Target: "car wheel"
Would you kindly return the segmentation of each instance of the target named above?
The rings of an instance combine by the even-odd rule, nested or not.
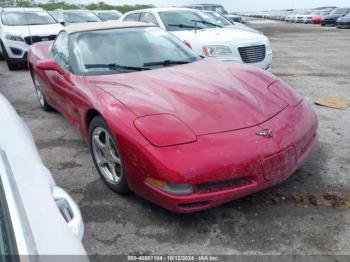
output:
[[[33,80],[36,93],[39,103],[41,107],[44,111],[51,111],[52,109],[52,107],[48,104],[42,91],[42,87],[41,86],[37,79],[33,75]]]
[[[326,24],[322,24],[320,25],[324,27],[325,25]]]
[[[7,65],[9,69],[10,70],[12,71],[18,69],[18,65],[16,63],[12,62],[12,61],[8,56],[5,48],[2,42],[1,44],[2,54],[4,59],[6,60]]]
[[[117,144],[114,139],[108,126],[101,116],[97,116],[91,121],[89,129],[89,142],[90,150],[95,166],[99,173],[102,179],[107,185],[110,188],[114,191],[120,193],[126,193],[130,191],[128,185],[123,162]]]

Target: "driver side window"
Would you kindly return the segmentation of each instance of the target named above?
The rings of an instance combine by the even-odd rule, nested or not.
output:
[[[57,37],[53,45],[51,52],[55,60],[64,70],[69,71],[69,55],[68,38],[68,34],[65,32],[61,32]]]

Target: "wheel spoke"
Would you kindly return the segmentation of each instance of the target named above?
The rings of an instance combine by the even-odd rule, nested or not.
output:
[[[100,167],[106,164],[107,164],[107,159],[103,156],[102,155],[101,159],[97,160],[98,167],[99,165]]]
[[[111,173],[114,181],[116,182],[118,180],[118,176],[115,170],[115,164],[108,162],[108,166]]]
[[[118,157],[112,149],[111,154],[113,163],[115,163],[119,165],[121,165],[121,161],[119,155]]]
[[[100,139],[100,138],[99,134],[96,134],[93,139],[94,139],[94,142],[96,146],[99,150],[103,150],[106,146]]]
[[[108,149],[111,150],[111,143],[110,139],[111,139],[108,133],[106,131],[105,134],[105,144]]]

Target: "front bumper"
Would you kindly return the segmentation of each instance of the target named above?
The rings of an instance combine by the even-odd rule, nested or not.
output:
[[[302,163],[310,154],[317,143],[317,117],[307,102],[302,102],[297,107],[289,106],[273,118],[258,126],[229,132],[199,136],[196,142],[182,145],[161,148],[148,145],[144,147],[147,160],[135,167],[136,176],[128,176],[129,185],[132,190],[147,199],[169,210],[176,212],[194,212],[213,207],[275,185],[287,179]],[[192,184],[194,189],[193,194],[183,195],[174,195],[166,193],[144,182],[147,176],[174,183]],[[259,136],[255,133],[265,128],[272,128],[275,136],[270,140]]]
[[[16,41],[8,40],[4,40],[3,42],[8,56],[13,62],[24,63],[28,62],[27,61],[27,54],[29,49],[29,45],[22,41]]]
[[[348,22],[337,22],[336,25],[338,28],[350,28],[350,21]]]
[[[321,23],[323,25],[335,25],[336,23],[336,19],[333,20],[332,18],[331,20],[329,19],[327,20],[322,20]]]

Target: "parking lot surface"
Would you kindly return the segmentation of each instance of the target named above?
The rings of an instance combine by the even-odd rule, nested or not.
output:
[[[57,112],[45,113],[40,109],[28,71],[24,70],[10,72],[3,61],[0,61],[0,92],[7,97],[32,131],[43,161],[52,172],[58,185],[67,190],[80,206],[85,224],[84,246],[89,254],[285,254],[318,254],[339,255],[350,254],[350,109],[340,110],[313,105],[319,117],[319,145],[313,154],[296,173],[283,183],[275,187],[210,210],[193,214],[175,214],[162,209],[144,200],[132,193],[122,196],[112,192],[102,183],[94,166],[87,146],[72,125]],[[252,20],[249,25],[260,30],[271,39],[273,54],[273,72],[289,84],[312,103],[323,95],[341,95],[350,99],[350,30],[340,30],[313,25],[293,24],[260,20]]]

